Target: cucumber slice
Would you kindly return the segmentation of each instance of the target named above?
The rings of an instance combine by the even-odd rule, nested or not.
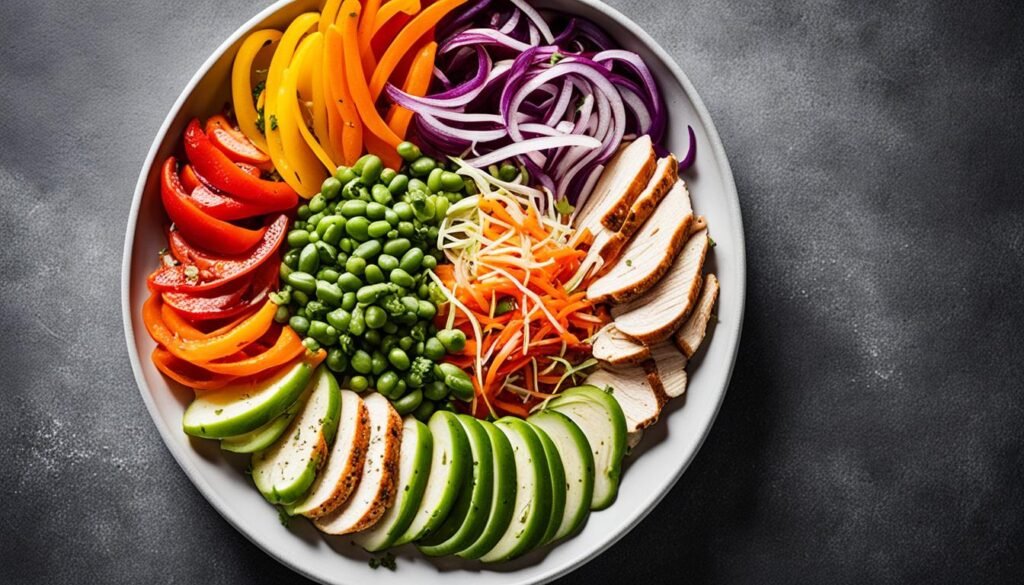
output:
[[[473,462],[470,481],[462,488],[458,501],[446,520],[437,530],[427,536],[417,547],[426,555],[436,557],[456,553],[476,541],[486,526],[492,502],[494,485],[494,463],[489,436],[477,419],[465,414],[457,416],[468,437]]]
[[[516,462],[512,446],[505,434],[489,421],[479,421],[479,425],[485,430],[489,439],[493,458],[494,478],[490,511],[485,527],[475,542],[456,554],[462,558],[476,559],[491,550],[506,531],[512,519],[517,488],[516,481]]]
[[[560,539],[575,532],[588,516],[593,496],[595,477],[594,457],[586,437],[580,428],[568,417],[554,410],[544,410],[528,417],[527,421],[542,430],[553,441],[564,467],[566,500],[564,511],[554,539]]]
[[[184,432],[193,436],[219,439],[248,433],[265,425],[280,415],[302,395],[312,375],[313,367],[305,361],[299,361],[283,369],[273,377],[255,382],[237,383],[215,391],[204,392],[198,395],[184,412],[182,423]]]
[[[551,438],[539,427],[531,425],[532,429],[541,441],[548,466],[551,484],[551,510],[548,523],[540,544],[545,544],[553,540],[561,524],[565,509],[566,501],[566,477],[560,453]]]
[[[591,510],[605,509],[613,503],[617,495],[620,476],[621,462],[625,452],[626,438],[626,421],[621,408],[612,395],[594,386],[585,385],[564,390],[559,397],[552,400],[546,408],[563,414],[571,419],[584,433],[592,451],[595,465],[595,482]]]
[[[327,514],[342,505],[349,497],[362,476],[365,457],[370,436],[370,427],[368,410],[360,396],[350,390],[344,390],[340,392],[341,404],[340,420],[337,435],[324,466],[306,496],[294,504],[288,506],[287,511],[290,515],[304,515],[310,517],[317,517]]]
[[[446,519],[453,507],[464,484],[468,483],[472,464],[472,457],[468,439],[462,425],[455,414],[445,411],[438,411],[433,414],[428,423],[433,439],[433,448],[429,474],[425,491],[420,505],[412,522],[406,532],[393,544],[396,546],[420,539],[439,527]]]
[[[330,513],[315,519],[314,523],[318,529],[329,534],[347,534],[367,529],[374,525],[393,502],[402,436],[402,420],[388,400],[375,392],[364,399],[369,417],[370,435],[361,477],[355,490],[345,503]]]
[[[552,501],[550,473],[541,439],[527,422],[513,417],[505,417],[494,423],[508,438],[514,450],[517,479],[517,488],[512,521],[496,545],[480,558],[485,562],[505,561],[524,554],[539,544],[544,536],[551,517]]]
[[[268,449],[254,454],[252,462],[252,477],[257,488],[269,502],[276,504],[287,504],[299,499],[311,486],[335,436],[338,427],[340,410],[340,390],[334,376],[323,366],[319,366],[314,375],[311,394],[298,416],[294,419],[283,436]]]
[[[355,536],[354,542],[369,552],[377,552],[388,548],[406,531],[420,505],[426,486],[429,472],[433,441],[430,431],[426,425],[410,416],[404,420],[399,460],[398,483],[396,487],[396,500],[372,528]]]
[[[284,432],[306,401],[301,398],[295,402],[282,414],[268,423],[248,433],[225,438],[221,440],[221,448],[226,451],[237,453],[252,453],[266,449],[278,439]]]

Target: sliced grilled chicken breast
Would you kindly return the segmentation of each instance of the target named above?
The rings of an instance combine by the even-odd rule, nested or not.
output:
[[[677,182],[652,215],[625,247],[616,263],[603,275],[591,283],[587,290],[587,298],[592,301],[625,303],[638,297],[655,285],[669,269],[685,241],[693,215],[688,193],[681,182]]]
[[[586,383],[600,388],[611,387],[613,396],[621,407],[627,423],[627,432],[631,433],[647,427],[656,422],[662,408],[668,399],[657,373],[651,362],[643,366],[629,366],[622,368],[611,368],[598,370],[587,378]]]
[[[314,522],[317,528],[328,534],[346,534],[367,529],[376,523],[393,501],[402,433],[403,421],[388,400],[379,394],[371,394],[363,400],[369,414],[370,436],[361,478],[356,489],[345,503],[329,514],[316,518]]]
[[[645,293],[629,303],[612,307],[612,315],[618,331],[647,345],[652,345],[669,338],[683,323],[695,306],[701,287],[701,273],[709,244],[707,231],[703,230],[692,236],[675,258],[667,274]]]
[[[300,514],[313,518],[327,514],[342,505],[349,497],[361,479],[364,467],[364,461],[370,436],[370,424],[368,410],[359,395],[349,390],[342,390],[341,395],[341,417],[337,435],[324,467],[305,498],[289,507],[289,514]]]
[[[617,231],[636,198],[647,184],[654,172],[657,160],[650,137],[645,135],[626,146],[607,164],[598,181],[574,222],[579,234],[586,228],[596,237],[602,226],[612,231]]]
[[[688,359],[670,342],[663,342],[651,348],[651,357],[655,365],[665,393],[670,399],[680,396],[685,392],[688,380],[686,370]]]
[[[677,181],[679,164],[676,158],[671,155],[658,160],[654,173],[642,192],[638,195],[625,217],[619,229],[611,235],[601,249],[601,256],[608,262],[612,262],[618,256],[622,249],[645,222],[654,212],[662,200]]]
[[[704,338],[713,307],[717,299],[719,288],[718,280],[714,274],[708,274],[697,304],[689,318],[675,334],[675,343],[687,358],[692,357]]]
[[[606,363],[617,366],[638,364],[651,356],[648,347],[634,341],[622,333],[615,327],[614,323],[610,323],[601,329],[597,334],[592,345],[594,358]]]

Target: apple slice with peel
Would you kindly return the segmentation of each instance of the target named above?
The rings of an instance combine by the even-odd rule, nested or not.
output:
[[[437,411],[431,416],[428,425],[433,438],[433,448],[429,474],[424,494],[413,520],[404,534],[394,542],[395,546],[418,540],[439,527],[446,519],[458,498],[460,492],[471,473],[472,457],[467,436],[462,425],[455,414],[447,411]]]
[[[486,524],[482,532],[474,542],[461,551],[454,553],[463,558],[476,559],[491,550],[504,534],[512,520],[517,489],[516,482],[516,462],[512,446],[505,434],[491,422],[480,420],[479,424],[487,434],[489,439],[493,458],[494,478],[490,509]]]
[[[354,542],[369,552],[381,551],[390,547],[407,529],[420,505],[425,490],[430,467],[433,439],[427,425],[410,416],[404,420],[399,460],[395,502],[372,528],[355,535]]]
[[[462,550],[475,541],[483,531],[487,523],[492,503],[494,483],[494,465],[491,444],[488,434],[478,420],[468,415],[463,414],[458,416],[469,441],[473,463],[469,480],[463,487],[454,508],[440,527],[418,543],[418,547],[425,555],[436,557],[448,555]]]
[[[375,392],[364,399],[369,417],[370,435],[361,477],[357,486],[346,502],[328,514],[315,519],[314,523],[318,529],[329,534],[347,534],[367,529],[374,525],[391,505],[394,499],[403,423],[401,418],[386,398]]]
[[[305,399],[301,397],[295,402],[282,414],[268,423],[252,431],[243,434],[225,438],[221,440],[221,448],[226,451],[237,453],[254,453],[265,449],[278,440],[287,429],[291,422],[305,404]]]
[[[532,430],[536,433],[542,444],[549,471],[551,486],[551,510],[548,524],[539,545],[545,544],[553,540],[560,527],[565,510],[567,494],[566,485],[566,476],[560,453],[555,444],[545,431],[535,425],[531,425]]]
[[[217,390],[199,393],[185,411],[182,421],[184,432],[193,436],[218,439],[244,434],[259,428],[281,415],[302,395],[313,373],[313,365],[300,359],[289,366],[281,368],[280,372],[270,378],[233,384]]]
[[[612,395],[597,387],[585,385],[567,389],[549,403],[546,408],[563,414],[571,419],[584,433],[592,451],[595,465],[595,480],[591,510],[605,509],[613,503],[617,495],[621,468],[621,462],[625,452],[626,438],[626,420],[621,408]]]
[[[581,429],[568,417],[554,410],[542,410],[526,420],[540,429],[550,438],[557,450],[563,465],[565,476],[566,505],[553,539],[560,539],[573,533],[583,524],[589,514],[593,495],[595,476],[594,458],[586,437]]]
[[[370,436],[370,424],[368,410],[360,396],[354,392],[346,390],[340,392],[341,402],[341,412],[337,435],[324,466],[307,494],[297,502],[287,507],[287,512],[291,515],[303,515],[313,518],[328,514],[346,501],[358,484],[363,472],[364,463]]]
[[[314,372],[310,394],[298,416],[293,420],[284,434],[269,448],[252,455],[252,477],[257,488],[269,502],[276,504],[287,504],[299,499],[311,486],[335,437],[339,422],[340,404],[340,390],[334,377],[323,365]]]
[[[495,562],[509,560],[527,552],[540,543],[544,536],[551,518],[552,504],[552,485],[543,443],[531,426],[523,420],[512,417],[504,417],[494,423],[507,436],[515,454],[515,463],[517,478],[517,487],[511,522],[496,545],[480,558],[484,562]]]

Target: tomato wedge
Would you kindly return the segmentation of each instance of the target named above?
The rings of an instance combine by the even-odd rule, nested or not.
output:
[[[267,170],[273,169],[270,157],[258,148],[240,131],[234,128],[224,116],[219,115],[209,117],[205,126],[205,131],[211,142],[233,161],[237,163],[241,163]]]
[[[181,264],[177,266],[164,266],[151,273],[148,282],[150,289],[159,292],[185,292],[194,293],[213,290],[250,273],[265,262],[273,258],[284,240],[289,219],[282,213],[265,230],[261,241],[246,256],[224,257],[213,256],[194,247],[178,230],[169,233],[170,252]],[[194,277],[190,278],[188,273],[190,266],[199,270]]]
[[[213,252],[224,254],[239,254],[254,247],[263,237],[266,230],[249,230],[215,218],[203,211],[193,203],[185,193],[176,169],[176,159],[169,157],[163,167],[161,178],[161,196],[165,210],[172,221],[190,242]]]
[[[189,160],[198,174],[208,181],[211,186],[240,200],[256,203],[278,210],[288,210],[295,206],[298,200],[298,194],[284,182],[268,181],[254,177],[237,166],[227,155],[214,145],[200,127],[198,119],[193,119],[187,127],[184,134],[185,150]]]
[[[244,219],[272,213],[278,210],[252,203],[240,201],[232,197],[215,192],[205,185],[201,184],[191,192],[191,201],[200,209],[215,218],[223,220],[233,220]]]

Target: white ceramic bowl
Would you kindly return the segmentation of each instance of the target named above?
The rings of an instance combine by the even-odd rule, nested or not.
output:
[[[670,404],[657,424],[627,460],[617,501],[609,509],[592,514],[582,533],[508,564],[489,566],[454,559],[428,560],[409,546],[397,550],[398,571],[372,570],[367,563],[369,556],[342,538],[323,538],[304,520],[294,520],[287,529],[280,523],[276,509],[265,502],[242,471],[247,460],[221,452],[216,442],[191,439],[181,431],[181,418],[192,392],[167,382],[148,359],[154,345],[138,316],[147,294],[146,277],[156,266],[157,251],[166,245],[158,185],[159,163],[179,146],[182,129],[192,117],[210,115],[228,101],[230,65],[237,46],[250,31],[268,27],[281,28],[300,12],[317,9],[317,0],[282,0],[257,15],[228,38],[200,68],[172,107],[151,148],[137,184],[127,228],[122,273],[122,309],[129,354],[141,395],[166,445],[190,479],[218,512],[260,548],[297,572],[322,583],[351,584],[371,582],[378,584],[522,584],[547,582],[574,569],[601,553],[641,521],[671,489],[698,451],[712,424],[727,388],[739,342],[745,294],[745,263],[741,214],[732,174],[717,132],[693,86],[667,53],[645,32],[619,12],[595,0],[548,0],[540,4],[589,18],[606,29],[623,46],[640,54],[651,68],[667,103],[669,115],[668,147],[679,154],[687,150],[686,125],[693,125],[699,147],[695,166],[686,176],[696,212],[706,215],[717,246],[709,257],[709,267],[721,280],[717,325],[711,330],[705,347],[689,367],[690,383],[686,395]],[[210,513],[206,510],[182,510],[189,514]]]

